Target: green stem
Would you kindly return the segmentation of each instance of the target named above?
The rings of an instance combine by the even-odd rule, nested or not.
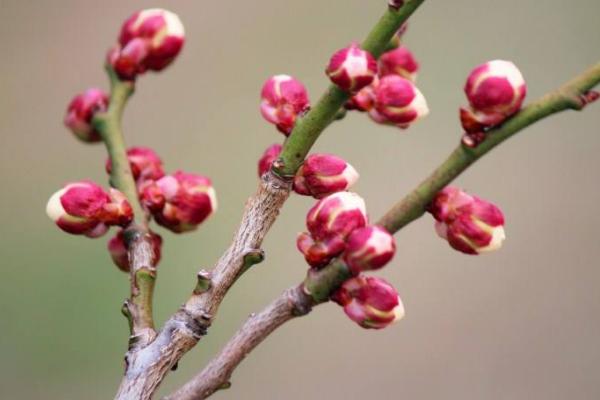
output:
[[[292,177],[300,166],[313,145],[326,127],[335,119],[338,112],[345,102],[350,98],[350,94],[331,84],[313,108],[303,117],[299,119],[291,134],[286,141],[282,150],[279,161],[274,166],[274,172],[283,177]],[[360,46],[369,52],[377,59],[385,50],[393,36],[402,25],[424,0],[407,0],[402,7],[396,10],[390,6]]]
[[[152,264],[153,256],[153,249],[149,233],[147,216],[138,198],[137,189],[130,167],[126,151],[126,146],[121,127],[123,112],[129,98],[134,90],[134,81],[121,81],[110,67],[106,67],[111,87],[109,108],[106,112],[95,114],[93,124],[100,134],[104,142],[111,161],[111,169],[110,184],[126,196],[134,212],[134,220],[125,230],[125,238],[129,253],[131,292],[130,299],[125,303],[126,315],[130,321],[130,325],[132,333],[131,343],[142,346],[154,336],[154,328],[152,312],[152,303],[156,274],[156,267]]]
[[[383,226],[392,233],[397,232],[404,227],[424,214],[428,205],[436,194],[451,182],[477,160],[510,137],[532,124],[550,115],[569,109],[580,110],[587,104],[585,96],[593,87],[600,83],[600,62],[587,70],[555,91],[544,96],[528,105],[502,125],[488,132],[485,140],[474,149],[459,145],[442,164],[435,169],[431,175],[427,178],[405,197],[391,208],[377,223]],[[305,289],[311,296],[316,304],[327,301],[331,292],[335,290],[349,275],[347,270],[341,261],[335,260],[326,267],[318,271],[313,271],[308,274],[304,282]]]

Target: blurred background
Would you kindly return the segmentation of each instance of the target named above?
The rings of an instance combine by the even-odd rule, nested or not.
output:
[[[156,293],[156,319],[159,325],[184,301],[194,284],[194,273],[201,267],[210,267],[227,246],[240,218],[244,201],[257,188],[256,162],[265,147],[283,138],[258,115],[260,85],[270,75],[287,72],[304,81],[314,102],[328,84],[322,69],[333,51],[365,35],[384,10],[386,1],[336,0],[228,2],[209,1],[34,1],[0,0],[0,182],[3,189],[0,232],[0,398],[39,399],[111,399],[120,380],[128,332],[119,307],[128,294],[128,278],[113,266],[105,249],[106,237],[95,240],[65,235],[48,220],[44,211],[47,198],[66,181],[88,178],[106,184],[104,146],[80,144],[61,124],[70,97],[91,86],[108,88],[102,65],[105,52],[115,41],[122,21],[138,8],[165,7],[180,15],[186,28],[186,45],[178,60],[162,74],[148,73],[140,79],[123,121],[128,144],[152,146],[160,153],[168,170],[183,169],[212,177],[220,200],[220,210],[195,233],[177,236],[159,229],[165,240]],[[406,319],[383,331],[361,330],[333,303],[318,307],[311,316],[287,324],[250,355],[233,376],[233,387],[214,396],[223,399],[435,399],[600,399],[600,267],[599,214],[600,140],[600,103],[580,113],[567,112],[536,124],[492,152],[458,179],[457,184],[501,206],[507,219],[507,239],[501,251],[476,258],[457,253],[435,235],[431,216],[422,217],[397,235],[398,254],[382,274],[399,289],[407,311]],[[326,131],[314,150],[337,153],[353,164],[362,176],[355,189],[365,198],[374,220],[440,163],[459,141],[458,107],[466,102],[461,88],[471,67],[496,57],[516,62],[528,82],[528,99],[536,98],[598,61],[600,4],[597,0],[481,1],[456,0],[451,3],[428,1],[414,15],[404,41],[422,64],[418,82],[431,108],[430,116],[407,131],[373,125],[365,115],[352,114]],[[247,273],[233,288],[209,333],[166,380],[159,393],[166,394],[200,370],[248,316],[305,275],[306,266],[295,246],[295,234],[304,229],[304,216],[313,201],[293,195],[264,244],[268,259]]]

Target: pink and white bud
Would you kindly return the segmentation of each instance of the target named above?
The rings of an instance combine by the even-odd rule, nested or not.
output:
[[[326,73],[332,82],[347,92],[355,93],[372,82],[377,73],[377,63],[374,57],[368,52],[361,49],[357,43],[352,43],[351,45],[334,53],[326,69]]]
[[[366,86],[359,91],[353,96],[344,104],[345,108],[349,110],[365,111],[369,111],[374,108],[375,100],[375,89],[378,84],[379,80],[377,75],[372,82],[372,83]]]
[[[130,164],[130,167],[134,180],[139,181],[152,180],[156,180],[161,178],[165,175],[163,167],[162,161],[156,152],[150,148],[144,147],[132,147],[127,150],[127,157]],[[110,175],[112,168],[112,164],[110,158],[106,162],[106,170]]]
[[[119,46],[109,51],[108,60],[113,68],[122,79],[134,79],[136,75],[143,73],[147,70],[160,71],[170,64],[176,57],[183,46],[185,34],[183,25],[177,15],[167,10],[155,8],[142,10],[129,17],[122,26],[119,38]]]
[[[467,132],[474,132],[484,127],[491,127],[501,123],[520,109],[526,95],[526,83],[520,71],[512,62],[501,60],[493,60],[478,66],[470,72],[464,90],[470,105],[470,109],[462,108],[460,112],[462,125]]]
[[[367,226],[367,227],[356,229],[348,237],[344,254],[344,260],[350,271],[356,275],[363,271],[374,270],[379,269],[386,265],[394,256],[396,248],[395,242],[393,237],[388,231],[381,227],[377,226]]]
[[[323,241],[334,237],[338,237],[345,240],[350,233],[354,230],[365,226],[368,221],[366,210],[365,202],[358,194],[344,191],[332,194],[318,201],[309,211],[306,218],[306,226],[312,237],[317,241]]]
[[[345,245],[344,240],[338,236],[334,236],[320,241],[315,241],[312,236],[308,233],[303,232],[298,235],[297,240],[297,248],[304,256],[307,263],[312,267],[317,268],[321,268],[328,264],[333,258],[339,255],[344,251]]]
[[[294,179],[293,186],[293,190],[297,193],[301,195],[311,196],[320,199],[333,193],[346,190],[352,186],[358,179],[359,175],[355,169],[344,160],[334,155],[328,154],[314,154],[307,157],[305,161],[299,169]]]
[[[129,272],[130,268],[127,246],[126,245],[124,231],[120,229],[115,236],[108,241],[107,247],[112,260],[119,269],[124,272]],[[162,237],[154,232],[150,232],[153,251],[153,258],[152,263],[155,267],[159,262],[161,258]]]
[[[269,122],[275,125],[279,131],[288,136],[291,132],[299,115],[306,111],[310,106],[307,92],[304,86],[299,80],[287,75],[275,75],[268,79],[264,84],[261,91],[261,97],[260,110],[263,117]]]
[[[167,175],[155,182],[165,200],[161,209],[152,213],[157,223],[176,233],[180,233],[195,230],[202,222],[216,211],[217,205],[216,193],[209,178],[203,176],[178,171],[171,175]],[[142,191],[142,199],[150,202]],[[157,205],[153,204],[149,209],[158,209]],[[150,187],[157,189],[150,184],[146,190]],[[155,192],[153,196],[159,196]]]
[[[261,178],[265,173],[269,171],[273,163],[279,156],[282,150],[283,146],[279,144],[273,144],[266,149],[263,154],[259,160],[258,165],[258,174]]]
[[[435,197],[430,207],[430,211],[436,220],[435,229],[439,236],[448,241],[451,247],[464,253],[473,255],[493,251],[500,248],[505,238],[504,223],[504,216],[500,209],[493,204],[477,197],[469,195],[459,189],[452,187],[447,187]]]
[[[401,128],[407,128],[413,123],[427,115],[429,111],[425,98],[416,86],[409,80],[396,75],[388,75],[381,78],[375,92],[375,112],[369,114],[376,121],[381,123],[394,124]]]
[[[420,66],[409,49],[403,46],[401,46],[393,50],[387,52],[382,55],[379,60],[379,76],[381,77],[389,75],[398,75],[413,82],[416,82],[417,73]]]
[[[92,120],[96,112],[103,112],[107,110],[109,101],[108,95],[103,91],[99,89],[91,88],[73,98],[69,104],[64,120],[64,124],[73,132],[78,139],[89,143],[102,141],[100,135],[94,128],[92,124]]]
[[[392,323],[403,318],[405,314],[404,306],[395,288],[382,278],[373,277],[357,276],[344,282],[338,290],[332,295],[332,299],[343,307],[346,314],[350,319],[362,327],[369,329],[381,329],[387,327]]]
[[[112,188],[109,196],[101,187],[90,181],[81,181],[68,184],[63,188],[52,195],[47,204],[46,210],[47,214],[56,224],[63,231],[73,234],[80,234],[92,237],[102,236],[108,229],[108,225],[125,225],[132,221],[133,215],[130,205],[121,193]]]

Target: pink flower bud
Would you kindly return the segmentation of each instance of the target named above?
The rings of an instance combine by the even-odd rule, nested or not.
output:
[[[352,166],[342,159],[334,155],[328,154],[314,154],[307,157],[305,161],[298,171],[294,179],[293,188],[295,192],[301,195],[312,196],[318,199],[329,195],[333,193],[346,190],[354,184],[358,180],[359,176],[357,172]]]
[[[378,84],[379,80],[377,75],[372,82],[372,83],[366,86],[359,91],[353,96],[344,104],[345,108],[350,110],[365,111],[369,111],[374,108],[375,98],[375,89]]]
[[[326,72],[331,81],[342,89],[349,92],[353,93],[358,91],[372,82],[377,73],[377,63],[374,57],[368,52],[361,49],[357,43],[354,43],[349,46],[336,52],[331,58],[329,64],[326,69]]]
[[[286,75],[275,75],[268,79],[264,84],[261,91],[261,99],[260,110],[263,117],[269,122],[275,125],[279,131],[288,136],[291,132],[299,115],[307,110],[310,106],[307,92],[303,84],[293,77]]]
[[[64,124],[74,133],[76,137],[85,142],[91,143],[101,141],[100,134],[96,131],[92,125],[92,120],[95,113],[107,111],[109,100],[108,95],[103,91],[99,89],[91,88],[73,98],[68,107],[64,120]]]
[[[430,211],[436,220],[435,228],[439,236],[447,240],[451,247],[464,253],[473,255],[496,250],[500,248],[505,237],[504,224],[504,217],[500,209],[493,204],[477,197],[469,195],[457,188],[448,187],[438,193],[431,204]]]
[[[107,245],[108,251],[115,265],[123,272],[129,272],[130,268],[127,248],[125,242],[124,230],[119,230],[115,236],[108,241]],[[159,263],[161,256],[162,237],[154,232],[150,232],[154,256],[152,262],[155,266]]]
[[[109,196],[101,187],[90,181],[81,181],[68,184],[62,189],[52,195],[47,204],[46,211],[48,215],[63,231],[73,234],[80,234],[92,237],[102,236],[107,230],[109,225],[125,225],[132,221],[133,215],[130,205],[122,194],[115,189],[111,189]]]
[[[152,180],[146,180],[138,183],[138,192],[140,200],[142,204],[149,212],[153,213],[161,212],[165,205],[166,201],[165,196],[162,190],[159,186],[156,181]]]
[[[523,77],[519,70],[512,62],[500,60],[493,60],[478,66],[470,72],[464,90],[470,104],[470,109],[461,109],[461,121],[468,132],[473,132],[484,127],[491,127],[499,124],[515,113],[520,109],[526,94],[526,85]]]
[[[388,231],[381,227],[377,226],[367,226],[367,227],[356,229],[349,235],[344,255],[344,259],[348,267],[353,274],[357,274],[362,271],[375,270],[383,267],[391,260],[395,253],[396,248],[394,238]]]
[[[156,185],[164,197],[164,205],[160,210],[153,213],[155,220],[161,225],[177,233],[185,232],[193,230],[215,211],[217,207],[216,193],[209,178],[202,176],[178,171],[173,174],[165,176],[157,181]],[[143,192],[142,200],[147,200]]]
[[[411,124],[428,114],[429,112],[425,98],[415,85],[410,81],[397,75],[388,75],[380,79],[379,84],[376,88],[376,96],[375,109],[377,113],[370,114],[373,119],[378,120],[396,125],[402,128],[406,128]],[[380,119],[381,115],[385,120]]]
[[[332,300],[343,306],[344,310],[348,317],[362,327],[369,329],[381,329],[404,317],[405,313],[403,304],[395,288],[383,279],[375,277],[370,277],[358,276],[345,281],[342,285],[332,296]]]
[[[316,268],[320,268],[326,265],[335,257],[342,253],[345,247],[344,240],[337,236],[331,237],[321,241],[315,241],[309,233],[300,233],[297,238],[297,249],[304,255],[305,259],[310,266]]]
[[[132,147],[127,150],[127,157],[129,161],[131,170],[134,180],[138,181],[155,180],[162,178],[165,174],[163,168],[162,161],[155,151],[146,147]],[[112,168],[112,164],[110,159],[107,159],[106,164],[106,170],[110,175]]]
[[[337,192],[326,197],[318,201],[309,211],[306,218],[307,229],[316,241],[322,241],[337,236],[344,240],[354,230],[365,226],[368,220],[364,201],[360,196],[355,193],[347,192]]]
[[[409,48],[402,46],[387,52],[382,55],[379,60],[379,76],[381,77],[389,75],[399,75],[415,83],[419,65]]]
[[[273,144],[267,148],[259,160],[258,165],[258,174],[261,178],[271,167],[273,163],[279,156],[282,150],[283,146],[279,144]]]
[[[126,20],[122,27],[119,39],[119,46],[109,52],[108,59],[113,68],[122,79],[134,79],[137,74],[143,73],[147,70],[160,71],[170,64],[179,53],[184,43],[184,28],[178,16],[172,12],[162,9],[145,9],[134,14]]]

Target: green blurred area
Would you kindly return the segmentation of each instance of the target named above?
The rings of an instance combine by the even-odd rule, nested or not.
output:
[[[127,337],[127,325],[119,310],[128,293],[128,279],[112,265],[105,249],[106,238],[92,240],[62,234],[44,215],[46,199],[66,181],[88,178],[106,184],[103,147],[78,143],[61,125],[69,98],[90,86],[108,87],[101,64],[124,19],[137,9],[158,5],[181,15],[188,39],[181,57],[162,74],[148,74],[141,78],[124,120],[127,143],[152,146],[161,154],[168,170],[183,169],[211,176],[218,192],[220,211],[197,232],[180,236],[161,231],[165,241],[156,294],[156,319],[160,324],[183,302],[193,286],[195,271],[212,265],[227,245],[240,217],[244,201],[256,188],[255,162],[266,146],[283,138],[258,115],[258,95],[263,81],[272,74],[289,73],[305,82],[314,102],[328,83],[322,71],[331,52],[365,35],[385,8],[385,1],[264,1],[251,2],[161,1],[32,1],[0,0],[0,183],[3,188],[0,233],[0,399],[110,399],[119,383]],[[398,255],[382,274],[399,288],[408,313],[404,321],[382,332],[363,331],[350,323],[336,305],[321,306],[310,317],[289,323],[265,342],[235,373],[232,388],[216,396],[225,399],[398,399],[529,399],[600,398],[600,336],[599,247],[600,105],[593,105],[581,113],[569,112],[540,123],[507,142],[459,179],[458,184],[500,205],[506,214],[508,239],[500,253],[472,258],[454,252],[434,234],[431,218],[423,217],[398,235]],[[374,219],[423,178],[459,142],[458,107],[466,102],[461,87],[472,66],[498,57],[515,61],[528,82],[528,99],[536,98],[599,60],[600,29],[597,21],[600,5],[597,0],[483,1],[436,2],[427,0],[412,20],[405,41],[421,63],[418,85],[427,98],[432,115],[406,132],[374,125],[364,115],[350,114],[326,132],[315,149],[342,155],[362,174],[356,189],[365,199]],[[165,394],[201,368],[251,312],[259,310],[284,289],[302,279],[306,267],[294,244],[311,201],[293,196],[264,244],[268,259],[249,272],[234,286],[208,336],[182,361],[160,390]]]

